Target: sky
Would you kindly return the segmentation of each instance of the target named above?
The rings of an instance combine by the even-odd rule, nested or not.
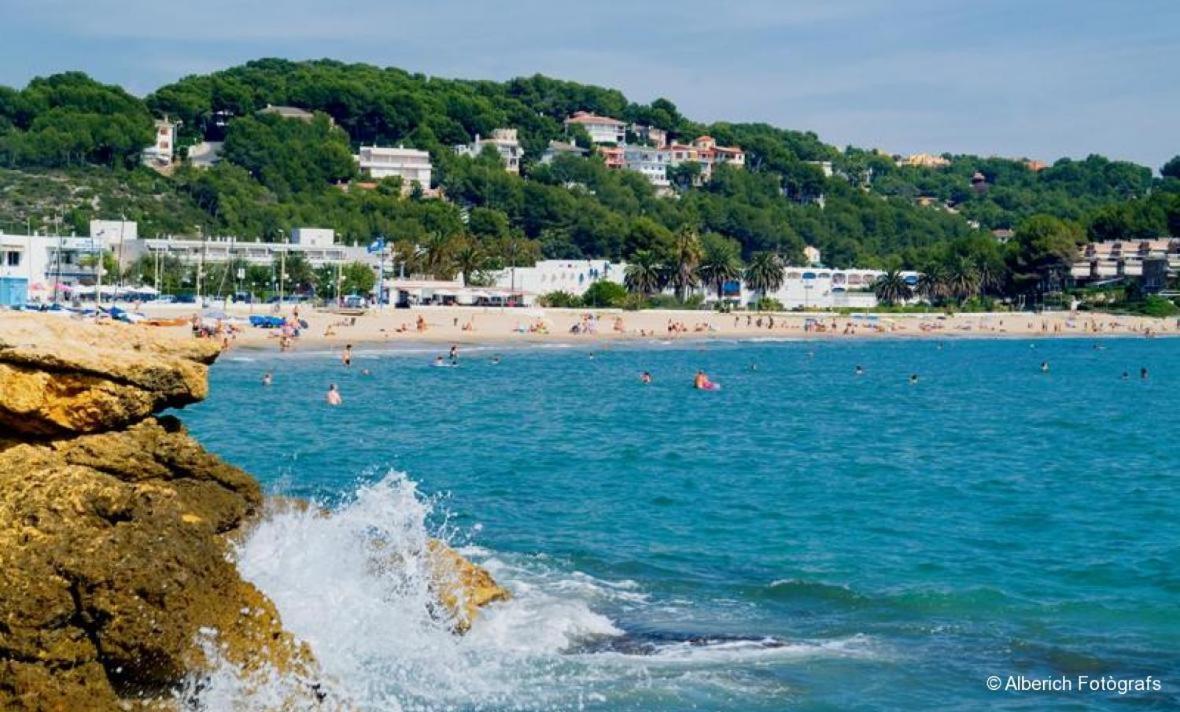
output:
[[[535,73],[620,89],[634,102],[667,97],[694,121],[758,121],[816,133],[829,144],[880,148],[890,153],[953,152],[1053,160],[1097,153],[1157,168],[1180,149],[1180,0],[730,0],[723,2],[644,0],[502,0],[498,3],[450,0],[235,0],[0,0],[0,84],[19,87],[35,76],[76,69],[141,95],[188,74],[209,72],[261,57],[327,58],[389,66],[437,76],[501,80]]]

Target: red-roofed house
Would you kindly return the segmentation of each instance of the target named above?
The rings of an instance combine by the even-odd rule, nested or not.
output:
[[[594,143],[599,144],[607,143],[622,144],[625,140],[625,124],[621,121],[608,117],[599,116],[584,111],[580,111],[566,119],[564,123],[567,128],[572,125],[580,125],[585,129]]]
[[[690,145],[674,143],[666,149],[669,153],[669,164],[674,166],[686,162],[697,162],[701,164],[702,168],[700,175],[700,181],[707,180],[711,177],[714,165],[731,165],[737,167],[744,167],[745,161],[744,151],[739,147],[718,146],[715,139],[707,135],[696,138]]]

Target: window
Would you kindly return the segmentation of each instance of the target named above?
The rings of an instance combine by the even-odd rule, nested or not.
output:
[[[20,261],[21,253],[16,251],[10,251],[6,253],[5,264],[10,267],[16,267],[20,265]]]

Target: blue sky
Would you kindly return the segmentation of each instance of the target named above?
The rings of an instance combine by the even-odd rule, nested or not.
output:
[[[329,57],[452,77],[501,79],[536,73],[619,88],[636,101],[667,97],[693,119],[755,121],[815,131],[827,142],[880,148],[896,153],[953,151],[1050,159],[1099,153],[1157,167],[1180,149],[1180,0],[973,0],[843,0],[615,1],[521,0],[514,2],[358,0],[0,0],[0,84],[22,86],[33,77],[74,68],[142,94],[191,72],[206,72],[268,55],[297,59]]]

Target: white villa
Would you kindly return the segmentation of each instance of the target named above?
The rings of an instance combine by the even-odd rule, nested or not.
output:
[[[171,165],[174,156],[176,133],[176,124],[166,118],[155,121],[155,142],[141,152],[141,162],[145,165],[155,168],[165,168]]]
[[[621,144],[625,142],[626,125],[621,121],[608,117],[599,116],[583,111],[579,111],[564,121],[565,126],[580,125],[585,129],[595,144]]]
[[[477,134],[472,144],[459,145],[454,147],[457,154],[476,158],[483,150],[485,146],[493,146],[498,152],[507,172],[519,174],[520,168],[520,163],[523,153],[522,148],[517,136],[517,129],[499,128],[494,130],[490,138],[483,139]]]
[[[430,189],[432,174],[432,163],[428,152],[406,148],[402,146],[392,147],[362,146],[355,157],[362,172],[374,179],[380,179],[388,177],[400,177],[407,187],[417,182],[425,191]]]
[[[623,150],[623,158],[626,169],[642,173],[656,188],[668,188],[670,184],[667,173],[670,157],[670,152],[645,146],[626,146]]]

